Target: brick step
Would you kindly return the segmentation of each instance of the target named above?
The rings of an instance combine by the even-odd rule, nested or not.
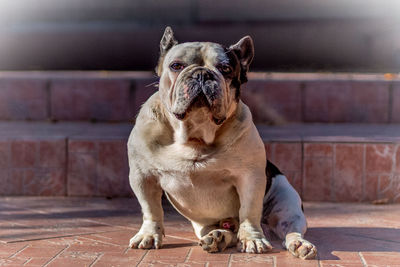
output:
[[[131,192],[128,182],[128,167],[126,147],[127,138],[133,125],[128,123],[115,124],[68,122],[57,123],[35,122],[0,122],[0,195],[40,195],[63,196],[129,196]],[[336,202],[347,201],[355,202],[370,201],[387,198],[391,202],[400,202],[400,125],[352,124],[294,124],[282,126],[258,126],[260,133],[265,143],[268,157],[272,161],[287,175],[289,180],[305,200],[332,201]]]
[[[364,123],[400,123],[400,76],[389,74],[327,74],[305,73],[249,73],[250,82],[243,87],[242,98],[251,108],[256,123],[282,122],[297,123],[303,122]],[[150,72],[0,72],[0,120],[70,121],[125,122],[132,122],[142,103],[158,89],[154,85],[158,79]]]

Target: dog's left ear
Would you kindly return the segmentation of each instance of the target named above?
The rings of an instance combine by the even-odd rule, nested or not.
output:
[[[239,60],[241,65],[241,69],[240,80],[242,84],[246,82],[247,82],[247,73],[249,69],[249,65],[250,65],[254,57],[254,46],[252,38],[250,36],[246,36],[241,39],[235,44],[230,46],[229,49],[233,51],[237,56]]]

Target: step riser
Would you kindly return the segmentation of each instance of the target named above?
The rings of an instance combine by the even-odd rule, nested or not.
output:
[[[297,74],[287,74],[279,80],[269,77],[251,80],[242,88],[242,97],[251,109],[256,123],[267,123],[270,117],[265,110],[271,109],[288,122],[342,122],[365,123],[400,123],[400,82],[382,79],[374,79],[369,81],[346,79],[337,80],[335,75],[328,76],[323,78],[302,78]],[[139,75],[110,78],[100,73],[84,78],[77,78],[65,76],[61,78],[52,78],[55,74],[44,75],[39,78],[9,78],[5,73],[0,73],[0,120],[34,120],[122,122],[133,121],[142,103],[157,90],[152,84],[158,80],[149,73]],[[18,77],[24,77],[23,73]]]
[[[0,195],[67,196],[103,196],[107,197],[126,196],[132,195],[128,180],[128,167],[126,145],[126,138],[100,139],[60,138],[55,137],[42,140],[36,138],[10,139],[0,141],[0,168],[1,178]],[[390,202],[400,202],[400,144],[369,143],[365,144],[341,143],[279,142],[265,142],[268,158],[276,164],[285,174],[304,200],[311,201],[344,201],[357,202],[388,198]]]

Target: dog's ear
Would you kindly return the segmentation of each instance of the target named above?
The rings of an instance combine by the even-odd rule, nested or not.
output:
[[[163,60],[168,51],[174,46],[178,44],[177,40],[174,38],[174,34],[171,28],[172,27],[167,26],[161,39],[160,44],[160,55],[156,69],[156,72],[158,76],[160,76],[162,71],[162,66]]]
[[[237,56],[240,62],[241,66],[240,82],[243,83],[247,82],[247,73],[249,69],[249,65],[250,65],[254,57],[254,46],[252,38],[250,36],[246,36],[241,39],[235,44],[230,46],[229,49],[233,51]]]
[[[167,26],[165,29],[163,36],[160,42],[160,53],[161,55],[165,55],[168,51],[171,48],[175,45],[179,43],[177,41],[174,37],[174,34],[171,28],[172,27]]]

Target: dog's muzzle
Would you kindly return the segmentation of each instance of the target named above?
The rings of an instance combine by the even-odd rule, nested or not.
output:
[[[213,116],[213,120],[217,125],[222,124],[225,119],[225,111],[223,105],[224,91],[220,85],[219,79],[213,71],[203,67],[198,67],[183,75],[177,82],[175,88],[173,105],[172,106],[172,111],[176,118],[182,121],[190,110],[191,109],[205,106],[209,108]]]

